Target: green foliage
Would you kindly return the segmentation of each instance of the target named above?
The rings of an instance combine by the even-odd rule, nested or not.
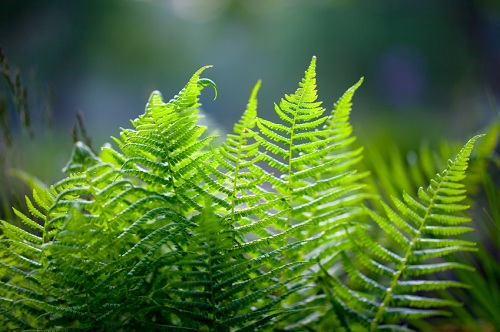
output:
[[[215,136],[205,135],[206,128],[198,124],[199,95],[205,86],[216,87],[212,80],[200,77],[206,66],[197,71],[177,96],[165,103],[157,91],[151,95],[144,114],[132,121],[132,129],[122,129],[120,138],[113,138],[118,148],[105,145],[98,156],[81,142],[76,144],[70,161],[65,168],[69,176],[47,189],[34,191],[32,199],[26,198],[31,216],[14,210],[24,229],[2,220],[3,235],[0,241],[0,309],[4,318],[0,326],[3,330],[114,330],[221,331],[294,330],[408,330],[398,323],[447,313],[442,308],[458,303],[422,293],[463,285],[450,279],[440,280],[434,275],[453,268],[472,269],[463,264],[445,260],[448,254],[475,250],[474,243],[457,237],[471,229],[461,225],[469,220],[464,214],[465,190],[462,183],[476,136],[469,141],[442,173],[437,174],[426,190],[419,189],[418,200],[403,192],[403,199],[393,198],[393,208],[381,198],[375,199],[383,206],[384,214],[369,208],[365,201],[371,191],[362,184],[368,174],[357,170],[363,150],[356,147],[349,120],[352,98],[361,80],[346,92],[328,114],[317,100],[315,75],[316,61],[314,57],[296,92],[286,96],[274,108],[282,123],[271,122],[257,116],[258,82],[251,94],[246,111],[220,146],[212,146]],[[383,231],[387,237],[377,237]]]
[[[499,156],[495,150],[498,144],[500,126],[498,119],[485,128],[486,136],[479,141],[471,158],[467,178],[462,180],[469,195],[465,203],[471,205],[470,214],[475,217],[471,226],[477,233],[465,235],[470,239],[479,239],[476,252],[460,253],[455,257],[462,263],[476,268],[477,273],[472,273],[467,269],[455,269],[454,274],[457,280],[470,286],[468,289],[461,288],[441,290],[436,294],[446,299],[460,299],[467,306],[453,306],[449,308],[453,315],[454,326],[462,326],[465,331],[494,330],[493,326],[500,326],[496,309],[499,305],[500,293],[499,285],[500,275],[500,267],[496,258],[500,250],[500,242],[498,237],[500,226],[498,199],[498,184]],[[434,151],[427,145],[423,145],[416,153],[411,151],[404,153],[394,146],[390,148],[391,153],[384,160],[382,156],[384,147],[371,146],[367,149],[369,156],[365,161],[375,173],[367,179],[373,192],[385,197],[404,191],[416,194],[419,186],[424,186],[426,174],[434,174],[441,169],[447,158],[451,157],[453,151],[459,145],[444,141],[439,144],[438,152]],[[450,324],[446,319],[430,322],[423,321],[415,322],[415,326],[422,331],[433,329],[436,324]],[[384,207],[375,200],[370,201],[376,204],[379,213],[384,213]],[[404,181],[392,182],[389,174],[397,174],[396,177]]]
[[[370,210],[366,210],[379,229],[387,234],[387,239],[392,241],[396,250],[387,249],[386,245],[374,242],[364,228],[359,227],[350,235],[354,244],[352,249],[358,262],[354,262],[346,253],[342,258],[342,264],[354,287],[345,286],[334,275],[329,278],[335,292],[331,297],[337,315],[353,315],[371,331],[379,329],[393,329],[392,325],[381,324],[402,319],[420,319],[438,314],[442,315],[448,313],[434,308],[459,304],[454,302],[442,300],[423,295],[425,292],[456,287],[466,286],[452,280],[429,280],[426,276],[451,269],[462,269],[473,270],[470,266],[452,262],[437,262],[433,259],[444,257],[453,253],[476,250],[474,242],[455,239],[454,236],[472,230],[461,225],[471,220],[458,214],[469,207],[460,203],[465,197],[464,185],[458,182],[466,176],[464,174],[473,145],[478,135],[467,143],[454,160],[449,162],[448,167],[434,178],[427,189],[419,188],[417,200],[407,193],[403,193],[403,200],[393,197],[394,209],[384,203],[385,216],[381,216]]]

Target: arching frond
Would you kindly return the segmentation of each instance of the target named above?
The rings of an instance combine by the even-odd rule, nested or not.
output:
[[[457,268],[471,269],[465,265],[457,263],[435,261],[453,253],[476,250],[473,242],[452,238],[464,231],[462,224],[467,223],[470,219],[459,214],[468,207],[460,202],[464,199],[465,190],[460,181],[464,179],[470,153],[475,142],[480,136],[476,136],[467,143],[443,172],[436,175],[426,190],[421,188],[417,199],[404,192],[402,201],[393,197],[395,209],[384,203],[385,217],[368,210],[372,219],[380,230],[384,232],[393,243],[393,247],[386,248],[384,244],[373,241],[365,229],[359,228],[351,234],[351,239],[355,244],[351,250],[355,260],[343,253],[342,263],[351,280],[351,288],[346,287],[335,275],[328,277],[335,291],[331,298],[338,315],[343,315],[349,310],[354,312],[358,319],[371,331],[379,330],[385,324],[392,324],[401,320],[414,320],[437,315],[446,315],[447,312],[437,308],[459,304],[455,302],[435,298],[429,295],[421,295],[427,292],[456,287],[464,287],[461,283],[451,280],[430,280],[426,278],[435,273]]]
[[[126,159],[122,166],[124,172],[148,184],[148,188],[157,192],[172,196],[177,210],[186,212],[201,211],[204,198],[213,199],[214,203],[220,203],[223,208],[227,207],[224,201],[218,200],[199,186],[203,180],[198,172],[211,155],[207,147],[214,136],[202,137],[206,128],[197,124],[200,104],[198,98],[201,91],[206,84],[199,84],[201,74],[207,67],[203,67],[195,73],[178,95],[168,102],[164,103],[159,92],[153,92],[146,107],[146,112],[137,119],[132,122],[136,130],[123,130],[121,136],[122,141],[121,148]]]

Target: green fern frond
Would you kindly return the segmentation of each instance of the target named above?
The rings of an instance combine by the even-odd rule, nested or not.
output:
[[[445,257],[452,253],[475,250],[475,243],[449,237],[467,231],[461,225],[471,219],[456,214],[468,207],[460,203],[464,198],[464,189],[460,181],[464,179],[469,157],[475,141],[480,137],[476,136],[465,145],[454,160],[449,162],[447,168],[433,179],[426,190],[420,189],[418,200],[405,193],[402,201],[394,198],[395,211],[383,202],[386,218],[368,210],[368,212],[375,224],[392,239],[393,246],[388,248],[383,244],[374,242],[365,230],[359,228],[350,235],[355,244],[352,248],[358,266],[344,253],[342,263],[352,281],[352,288],[347,288],[334,276],[329,277],[335,285],[335,294],[331,296],[337,307],[342,303],[351,308],[355,308],[359,317],[366,317],[363,321],[368,330],[373,331],[378,330],[381,325],[403,319],[410,320],[439,315],[448,315],[446,311],[433,309],[458,303],[437,299],[422,293],[455,287],[465,287],[461,283],[451,280],[435,280],[419,279],[419,277],[456,268],[471,269],[463,264],[447,262],[436,263],[435,259]]]
[[[5,318],[4,324],[6,329],[17,327],[28,327],[23,318],[27,316],[36,317],[42,313],[25,302],[28,299],[39,301],[44,299],[44,292],[32,277],[33,272],[43,267],[45,256],[43,251],[46,240],[46,228],[48,207],[54,200],[47,189],[42,195],[33,189],[34,202],[26,196],[26,202],[31,216],[26,215],[15,209],[14,212],[26,229],[20,228],[8,222],[1,220],[1,227],[3,233],[0,243],[0,276],[2,280],[0,284],[0,310]]]
[[[335,106],[331,116],[323,116],[325,110],[317,100],[315,72],[317,58],[313,58],[297,91],[292,95],[286,95],[279,105],[275,105],[275,110],[284,123],[280,124],[258,118],[257,123],[261,133],[257,138],[266,152],[262,159],[277,172],[270,173],[259,170],[284,198],[291,210],[288,216],[288,227],[307,220],[317,225],[322,221],[338,215],[340,202],[348,202],[350,193],[352,200],[352,205],[361,200],[363,196],[353,194],[360,189],[361,185],[356,183],[364,174],[358,175],[353,167],[359,159],[361,150],[350,150],[350,146],[354,140],[350,135],[352,131],[348,121],[352,96],[361,83],[361,81],[347,91]],[[306,238],[325,230],[310,225],[306,236],[298,238]],[[351,188],[347,189],[351,183]]]
[[[246,230],[264,237],[268,235],[263,226],[272,226],[282,214],[274,215],[268,212],[282,205],[278,195],[266,191],[262,187],[268,178],[259,174],[257,163],[263,159],[264,155],[259,152],[259,143],[257,139],[257,134],[254,130],[257,120],[257,93],[261,84],[260,80],[253,89],[245,111],[239,121],[234,125],[234,134],[228,134],[224,143],[217,149],[213,151],[214,159],[217,163],[217,168],[209,166],[205,168],[209,170],[213,179],[208,177],[204,180],[212,188],[219,188],[218,193],[225,196],[224,200],[228,202],[228,208],[225,214],[225,219],[239,228],[235,234],[244,239],[248,233],[243,235],[242,230]],[[262,224],[256,220],[264,221]],[[250,227],[240,227],[245,225]]]
[[[214,198],[205,190],[201,188],[202,179],[197,175],[198,171],[211,156],[210,151],[205,150],[214,136],[201,137],[206,128],[197,125],[199,104],[198,97],[205,84],[199,84],[201,72],[208,67],[203,67],[195,73],[180,93],[167,103],[163,102],[159,92],[153,92],[146,107],[146,113],[132,122],[136,130],[122,130],[121,137],[123,141],[120,145],[126,159],[122,166],[123,172],[132,176],[148,184],[149,189],[169,195],[173,195],[177,201],[175,205],[177,210],[196,211],[202,211],[204,198]]]
[[[292,194],[293,182],[291,178],[293,172],[300,168],[300,163],[297,163],[292,167],[294,159],[299,157],[299,153],[310,153],[315,150],[318,145],[311,139],[315,137],[314,129],[327,120],[326,117],[322,116],[325,110],[320,106],[322,102],[317,102],[316,83],[315,77],[316,59],[314,56],[295,94],[285,96],[281,101],[279,106],[275,104],[275,109],[278,114],[285,123],[285,125],[275,124],[270,121],[258,118],[257,123],[261,134],[256,138],[268,152],[274,154],[274,157],[269,154],[264,155],[263,159],[279,170],[278,174],[271,176],[276,179],[282,174],[285,181],[274,181],[277,189],[285,195],[287,200],[290,200],[289,196]],[[294,136],[298,134],[302,134],[299,142]],[[303,141],[304,139],[306,143],[299,143]]]
[[[15,228],[6,222],[6,233],[9,238],[2,245],[9,257],[2,257],[2,262],[9,265],[10,285],[27,291],[19,292],[23,315],[32,312],[30,320],[33,327],[56,326],[57,322],[53,317],[64,314],[68,320],[77,319],[82,322],[95,320],[95,312],[102,312],[102,305],[112,308],[115,301],[121,298],[125,290],[138,282],[131,277],[132,283],[123,284],[127,271],[124,267],[138,259],[134,256],[127,257],[128,261],[117,259],[122,251],[131,247],[135,240],[129,237],[120,239],[117,231],[130,226],[136,218],[151,222],[155,216],[143,217],[153,207],[154,197],[146,199],[147,191],[137,189],[133,191],[132,182],[124,180],[119,171],[111,165],[102,162],[100,158],[94,156],[84,162],[74,158],[68,163],[67,171],[74,172],[67,178],[49,189],[44,195],[34,194],[34,199],[40,207],[36,207],[28,200],[29,211],[36,217],[43,220],[39,222],[32,219],[19,212],[15,212],[24,223],[43,235],[41,236]],[[89,302],[89,294],[99,294],[104,284],[108,289],[108,293],[105,297]],[[6,311],[14,317],[21,317],[20,312],[13,308]],[[87,151],[81,143],[77,143],[75,151]],[[44,316],[52,317],[48,320],[36,318],[45,312]],[[122,307],[129,310],[134,305],[129,304]],[[89,322],[90,327],[99,326]],[[121,211],[128,211],[126,217]],[[47,300],[53,297],[58,300]],[[20,278],[14,275],[20,273]]]
[[[259,254],[253,259],[249,260],[239,253],[258,253],[254,247],[241,250],[244,245],[236,242],[230,232],[224,232],[226,220],[215,215],[212,205],[208,203],[202,213],[194,217],[195,227],[191,229],[192,237],[182,257],[169,263],[163,286],[150,295],[153,301],[171,311],[181,321],[175,326],[200,330],[228,331],[255,325],[270,326],[277,311],[287,312],[278,307],[279,303],[296,290],[293,286],[301,276],[277,282],[281,274],[293,265],[304,264],[299,262],[282,266],[264,273],[259,270],[266,262],[273,259],[286,250],[300,247],[297,243],[264,255]],[[271,292],[277,295],[271,297]],[[260,309],[251,309],[256,306]]]

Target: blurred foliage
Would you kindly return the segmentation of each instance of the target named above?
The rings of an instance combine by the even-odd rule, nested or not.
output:
[[[28,100],[27,89],[22,82],[21,75],[19,70],[12,72],[8,61],[1,48],[0,49],[0,73],[3,77],[10,90],[15,111],[19,116],[24,128],[28,129],[31,135],[32,133],[30,110]],[[9,113],[7,105],[6,96],[2,93],[0,104],[0,121],[3,138],[8,145],[12,144],[11,131],[9,124]]]
[[[10,219],[13,215],[11,206],[23,209],[27,208],[22,198],[35,187],[43,188],[45,182],[53,182],[60,177],[60,167],[66,158],[63,153],[71,148],[71,141],[68,129],[64,131],[55,131],[52,125],[52,115],[53,107],[51,97],[41,93],[35,89],[36,80],[31,77],[26,84],[26,79],[22,77],[21,70],[10,63],[5,53],[0,48],[0,183],[0,218]],[[78,113],[75,125],[72,131],[73,141],[81,140],[90,145],[90,139],[86,132],[83,115]],[[42,180],[34,177],[35,172]],[[30,104],[36,104],[33,109]],[[35,120],[35,125],[31,122]]]

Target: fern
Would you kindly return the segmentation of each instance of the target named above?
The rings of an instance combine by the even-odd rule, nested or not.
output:
[[[266,217],[266,213],[273,207],[281,204],[279,197],[261,188],[266,179],[259,176],[256,164],[263,159],[264,155],[259,153],[259,143],[257,139],[257,134],[254,130],[256,125],[257,109],[257,93],[261,84],[260,80],[255,86],[251,94],[246,110],[240,120],[234,127],[234,134],[228,134],[225,141],[219,148],[213,150],[213,156],[217,167],[211,167],[210,162],[206,165],[213,178],[206,175],[204,177],[206,183],[217,189],[216,193],[225,195],[225,200],[230,204],[225,218],[240,226],[253,224],[252,216]],[[269,215],[265,222],[270,226],[275,219]],[[257,230],[253,225],[245,227],[249,232]]]
[[[186,86],[177,96],[167,103],[163,103],[161,96],[157,91],[152,94],[146,108],[146,113],[132,123],[137,130],[123,130],[121,136],[123,143],[117,140],[127,159],[122,166],[125,174],[131,175],[148,184],[148,188],[160,193],[169,193],[173,200],[172,202],[180,213],[185,212],[202,211],[203,197],[209,196],[214,203],[227,207],[226,203],[213,197],[198,186],[197,171],[210,156],[210,151],[203,151],[215,136],[201,137],[206,128],[197,125],[199,101],[198,97],[205,84],[199,84],[201,73],[208,67],[204,67],[195,73]]]
[[[213,213],[212,208],[208,203],[206,209],[193,220],[196,224],[190,244],[180,260],[169,266],[160,283],[165,285],[157,290],[151,296],[155,304],[163,311],[170,311],[182,320],[182,326],[199,330],[229,331],[238,328],[243,331],[269,325],[276,316],[287,314],[288,310],[281,309],[275,305],[299,288],[293,285],[293,280],[284,280],[277,283],[279,274],[284,270],[301,264],[297,263],[285,265],[262,274],[257,270],[267,261],[272,259],[287,249],[298,248],[301,244],[295,244],[253,259],[247,259],[240,253],[247,253],[267,245],[264,241],[235,244],[231,232],[224,231],[224,221]],[[272,293],[276,294],[274,298],[267,295]],[[163,328],[171,328],[174,326],[163,326]]]
[[[443,173],[437,175],[426,190],[420,189],[418,200],[405,193],[391,204],[377,199],[383,210],[383,215],[365,206],[364,201],[368,196],[362,182],[368,174],[357,170],[364,149],[356,147],[349,120],[353,96],[362,79],[343,95],[328,114],[317,99],[315,72],[317,60],[313,58],[296,92],[286,96],[274,108],[282,123],[271,122],[257,116],[257,97],[260,81],[254,87],[243,115],[220,146],[213,146],[215,136],[205,134],[206,128],[199,125],[199,95],[206,86],[216,87],[212,80],[200,77],[207,66],[197,71],[177,96],[165,103],[159,92],[153,92],[142,115],[132,121],[132,129],[122,129],[120,138],[113,138],[117,148],[105,144],[98,155],[82,143],[77,143],[65,170],[68,176],[45,191],[37,190],[26,200],[30,215],[14,210],[23,228],[3,220],[0,242],[0,311],[3,317],[0,328],[7,330],[58,330],[127,331],[142,330],[195,331],[317,330],[336,326],[340,329],[358,329],[361,323],[368,330],[406,330],[396,326],[399,322],[448,313],[440,308],[458,303],[431,297],[430,291],[463,285],[452,280],[426,279],[432,274],[440,274],[454,268],[470,269],[467,265],[443,260],[451,253],[475,250],[474,244],[455,237],[472,229],[461,225],[469,220],[463,216],[465,192],[461,183],[475,138],[468,142]],[[368,216],[374,222],[375,228],[368,228],[365,222]],[[377,238],[375,234],[383,232],[387,237]]]
[[[362,148],[354,148],[353,144],[356,138],[352,136],[352,128],[349,122],[352,97],[361,84],[363,79],[348,90],[335,104],[332,112],[327,119],[322,129],[317,131],[319,135],[316,141],[324,141],[325,145],[318,149],[329,151],[325,155],[323,151],[321,156],[306,163],[304,169],[313,169],[318,166],[329,165],[327,168],[313,175],[305,181],[312,184],[304,192],[297,190],[302,203],[295,210],[302,214],[302,218],[311,220],[312,222],[307,231],[308,236],[323,234],[318,239],[310,244],[310,250],[320,254],[309,258],[323,259],[323,264],[328,264],[327,260],[335,260],[335,255],[339,250],[339,244],[345,234],[341,230],[348,224],[352,226],[360,217],[363,213],[360,203],[366,198],[366,194],[362,191],[363,187],[360,181],[366,176],[368,172],[358,172],[356,167],[361,159]]]
[[[335,293],[331,297],[338,315],[349,315],[368,327],[368,331],[399,329],[391,324],[403,319],[409,320],[448,314],[441,307],[459,304],[452,301],[442,300],[423,294],[427,292],[455,287],[465,287],[461,283],[451,280],[428,280],[421,277],[431,274],[457,268],[473,270],[469,267],[459,263],[435,261],[452,253],[467,251],[475,251],[475,243],[452,238],[472,229],[462,226],[469,218],[457,214],[469,207],[460,203],[465,197],[464,186],[459,181],[463,179],[473,145],[479,135],[467,143],[454,160],[449,162],[448,167],[434,178],[427,189],[419,188],[418,200],[405,193],[402,200],[392,197],[397,210],[384,203],[385,217],[368,210],[373,221],[395,244],[397,251],[388,249],[381,244],[373,241],[365,229],[358,228],[351,236],[354,242],[353,253],[357,260],[357,265],[344,253],[342,263],[352,282],[353,288],[346,287],[336,276],[330,276],[328,280],[331,284]],[[356,286],[361,286],[363,291],[358,290]]]
[[[280,124],[258,118],[260,134],[257,138],[266,151],[263,160],[276,171],[270,174],[261,171],[281,195],[290,209],[283,227],[301,227],[307,223],[306,235],[294,234],[300,239],[307,238],[322,232],[333,233],[341,227],[345,218],[333,218],[345,210],[340,208],[345,205],[342,199],[346,199],[352,192],[360,189],[361,185],[355,182],[360,178],[352,167],[359,159],[360,150],[349,151],[349,147],[355,138],[349,136],[352,131],[348,121],[351,98],[361,81],[354,86],[341,98],[330,116],[323,116],[325,110],[317,100],[315,73],[316,60],[314,56],[297,91],[291,95],[286,95],[279,105],[275,105],[275,111],[284,122]],[[316,226],[323,222],[322,228]]]

